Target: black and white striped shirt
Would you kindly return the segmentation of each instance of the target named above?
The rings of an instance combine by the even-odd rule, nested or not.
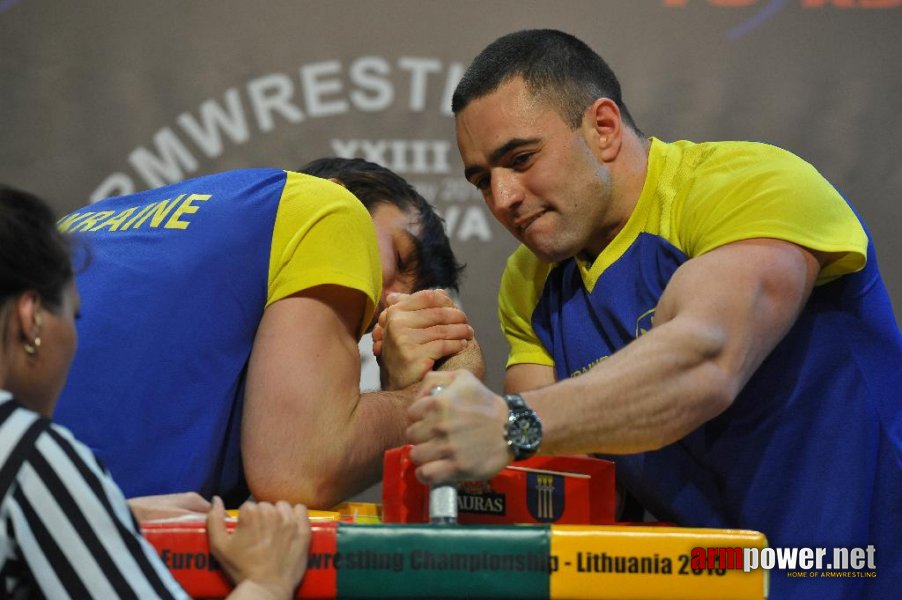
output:
[[[172,577],[149,543],[143,538],[122,493],[90,450],[64,429],[17,403],[8,392],[0,390],[0,493],[5,493],[0,511],[0,594],[6,597],[87,598],[189,598]]]

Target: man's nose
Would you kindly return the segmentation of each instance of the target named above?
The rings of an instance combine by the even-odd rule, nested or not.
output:
[[[516,174],[505,169],[500,169],[492,175],[492,192],[495,210],[507,213],[515,209],[523,202],[524,196],[522,185],[517,179]]]

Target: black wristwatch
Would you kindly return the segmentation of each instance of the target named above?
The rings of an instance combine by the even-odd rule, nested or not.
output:
[[[518,394],[508,394],[503,396],[509,408],[506,435],[508,446],[513,452],[514,460],[522,460],[535,455],[538,450],[543,438],[542,426],[541,421],[534,411],[528,407],[522,397]]]

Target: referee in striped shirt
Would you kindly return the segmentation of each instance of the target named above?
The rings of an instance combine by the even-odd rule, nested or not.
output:
[[[75,287],[68,240],[57,231],[52,210],[34,196],[0,185],[0,598],[188,598],[142,535],[122,493],[90,450],[49,420],[76,348],[75,320],[79,301]],[[305,507],[279,503],[244,504],[235,533],[225,532],[223,503],[217,497],[208,516],[210,549],[236,586],[229,598],[290,598],[304,573],[310,533]]]

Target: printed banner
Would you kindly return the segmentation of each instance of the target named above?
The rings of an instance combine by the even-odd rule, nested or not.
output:
[[[385,164],[410,179],[444,216],[455,249],[468,268],[461,297],[486,353],[489,385],[500,390],[507,348],[498,328],[496,302],[500,272],[515,242],[486,209],[477,190],[464,181],[449,106],[450,95],[468,62],[494,38],[519,28],[550,27],[571,31],[598,50],[621,77],[626,102],[643,132],[664,139],[764,141],[789,149],[814,164],[857,208],[871,228],[887,284],[897,307],[902,306],[902,267],[893,257],[902,255],[902,201],[902,138],[899,134],[899,60],[902,53],[902,0],[568,0],[515,0],[439,2],[342,0],[327,2],[273,0],[262,5],[238,0],[61,3],[54,0],[1,0],[0,11],[0,181],[47,197],[62,215],[98,198],[228,169],[265,166],[292,168],[324,155],[357,156]]]

